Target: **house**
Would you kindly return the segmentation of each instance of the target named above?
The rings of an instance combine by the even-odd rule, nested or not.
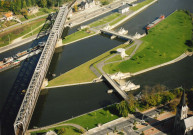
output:
[[[4,17],[6,21],[9,21],[15,18],[13,18],[13,13],[11,12],[7,12],[9,13],[4,14]]]
[[[96,5],[94,0],[83,0],[80,4],[80,9],[83,10],[87,9],[92,8]]]
[[[28,13],[30,14],[34,14],[38,12],[39,11],[38,7],[30,7],[32,8],[28,8]]]
[[[189,117],[188,116],[188,106],[186,104],[185,97],[185,93],[184,91],[179,104],[177,107],[177,110],[175,118],[174,127],[174,129],[173,134],[178,135],[193,135],[193,116]]]
[[[126,4],[122,6],[118,9],[118,12],[122,14],[128,12],[129,10],[129,6],[130,5]]]

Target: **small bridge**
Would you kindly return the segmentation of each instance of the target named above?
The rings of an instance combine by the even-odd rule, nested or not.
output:
[[[127,35],[120,34],[114,31],[101,29],[101,31],[100,29],[101,33],[113,36],[126,40],[133,40],[133,38],[131,36]]]
[[[103,76],[113,87],[123,98],[124,100],[128,102],[128,98],[129,100],[127,93],[126,95],[125,91],[121,90],[117,83],[113,80],[106,74],[103,74]]]
[[[21,105],[18,113],[14,123],[14,129],[15,135],[23,135],[26,131],[30,122],[33,112],[35,107],[41,90],[40,89],[42,85],[42,83],[45,77],[54,53],[56,44],[61,36],[63,31],[65,22],[70,8],[69,6],[63,6],[62,8],[61,6],[57,16],[57,17],[50,33],[38,62],[34,72],[27,90],[25,96]]]

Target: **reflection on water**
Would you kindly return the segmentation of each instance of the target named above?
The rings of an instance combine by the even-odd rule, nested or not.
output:
[[[66,87],[56,88],[45,90],[42,91],[37,103],[36,109],[35,110],[31,121],[30,128],[34,126],[38,126],[39,127],[44,126],[58,122],[77,116],[99,108],[101,108],[114,103],[119,102],[120,102],[121,98],[114,94],[107,94],[107,90],[112,88],[108,87],[105,83],[101,82],[101,83],[86,84],[84,85],[72,86]]]

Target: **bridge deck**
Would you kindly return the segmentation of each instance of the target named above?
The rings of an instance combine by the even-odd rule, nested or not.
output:
[[[132,37],[131,37],[127,35],[123,35],[118,33],[114,31],[107,30],[101,29],[100,31],[103,33],[108,33],[112,35],[114,35],[118,37],[125,38],[123,39],[133,40]]]
[[[107,75],[105,74],[103,74],[104,77],[114,88],[124,99],[124,100],[128,101],[128,99],[129,99],[127,94],[122,90],[119,88],[118,84]]]

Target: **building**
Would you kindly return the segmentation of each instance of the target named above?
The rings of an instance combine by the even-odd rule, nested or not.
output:
[[[32,8],[28,8],[28,13],[30,14],[34,14],[38,12],[39,11],[38,7],[30,7]]]
[[[193,135],[193,116],[189,117],[188,116],[188,106],[186,105],[185,96],[185,91],[183,91],[183,94],[180,101],[179,105],[177,106],[177,110],[175,118],[174,127],[174,129],[173,134],[178,135]]]
[[[80,4],[80,9],[83,10],[87,9],[92,8],[95,6],[96,6],[95,1],[93,0],[83,0]]]
[[[9,13],[4,14],[4,17],[6,21],[9,21],[15,18],[13,18],[13,13],[11,12],[7,12]]]
[[[129,7],[131,7],[127,4],[126,4],[122,6],[118,9],[118,12],[122,14],[128,12],[129,11]]]

